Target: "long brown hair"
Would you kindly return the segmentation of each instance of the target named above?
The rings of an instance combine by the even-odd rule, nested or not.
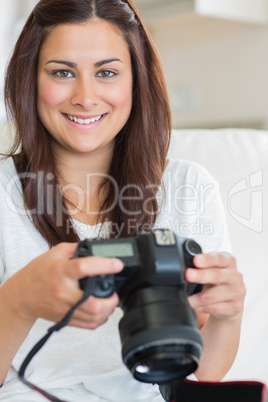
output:
[[[39,119],[37,111],[37,69],[40,49],[51,29],[59,24],[84,22],[94,18],[108,21],[118,27],[123,34],[128,45],[131,57],[133,76],[133,102],[131,114],[125,125],[117,135],[109,174],[115,181],[119,189],[128,188],[124,193],[126,214],[118,203],[108,212],[102,214],[103,221],[108,220],[122,228],[121,235],[132,236],[140,226],[152,227],[157,217],[159,206],[156,195],[160,186],[166,162],[166,157],[170,139],[171,121],[168,98],[161,63],[156,49],[149,33],[138,11],[131,0],[41,0],[32,11],[15,46],[14,52],[7,69],[5,87],[5,99],[8,116],[14,122],[16,134],[14,142],[9,154],[13,158],[18,173],[29,173],[28,178],[21,180],[25,206],[28,211],[33,211],[31,218],[36,228],[51,246],[63,241],[75,241],[79,240],[75,230],[67,230],[71,222],[64,198],[59,196],[60,192],[49,134]],[[102,186],[106,187],[107,196],[102,205],[100,212],[107,210],[113,203],[115,195],[114,187],[109,180],[104,180]],[[53,208],[48,208],[48,186],[53,200]],[[63,212],[60,220],[57,214],[59,202]],[[143,196],[137,196],[135,188],[139,187]],[[40,172],[42,172],[42,181],[40,181]],[[131,218],[132,224],[127,225]],[[43,198],[40,203],[41,193]],[[144,208],[146,200],[146,212]]]

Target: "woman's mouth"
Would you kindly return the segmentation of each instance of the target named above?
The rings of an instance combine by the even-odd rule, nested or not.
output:
[[[71,121],[77,123],[81,125],[88,125],[95,122],[99,121],[104,115],[100,115],[90,118],[84,118],[73,116],[69,114],[66,114],[67,118]]]

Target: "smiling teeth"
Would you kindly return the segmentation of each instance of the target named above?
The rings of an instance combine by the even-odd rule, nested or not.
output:
[[[102,116],[103,115],[98,116],[94,118],[88,119],[83,119],[74,117],[70,115],[67,115],[68,119],[75,122],[79,124],[87,124],[94,123],[96,121],[100,120]]]

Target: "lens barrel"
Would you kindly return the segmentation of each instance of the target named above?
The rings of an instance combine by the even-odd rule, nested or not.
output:
[[[170,288],[151,288],[139,289],[132,295],[128,299],[126,304],[127,310],[120,322],[119,329],[122,345],[122,357],[125,364],[136,379],[143,382],[163,384],[176,378],[183,378],[196,370],[202,351],[202,342],[195,314],[189,306],[184,290]]]

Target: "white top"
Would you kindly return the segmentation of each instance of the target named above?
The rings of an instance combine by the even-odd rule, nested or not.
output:
[[[87,330],[68,326],[54,334],[30,363],[26,372],[26,379],[65,401],[82,402],[134,402],[138,401],[149,402],[158,402],[163,401],[157,386],[136,381],[121,361],[121,347],[118,329],[118,323],[123,314],[118,307],[105,324],[94,330]],[[168,228],[184,237],[191,237],[201,244],[204,251],[221,250],[230,250],[222,203],[220,198],[218,185],[208,172],[198,164],[182,160],[170,160],[163,176],[166,193],[166,199],[156,223],[155,228]],[[33,259],[49,249],[48,245],[32,224],[24,209],[21,186],[12,158],[0,161],[0,279],[1,283],[27,264]],[[44,398],[24,385],[17,378],[16,373],[26,355],[33,346],[53,323],[42,319],[38,319],[13,360],[12,367],[0,392],[0,401],[29,401],[42,402]],[[93,237],[99,234],[100,226],[89,226],[78,222],[74,222],[80,238]],[[101,234],[105,236],[108,227],[104,225]]]

